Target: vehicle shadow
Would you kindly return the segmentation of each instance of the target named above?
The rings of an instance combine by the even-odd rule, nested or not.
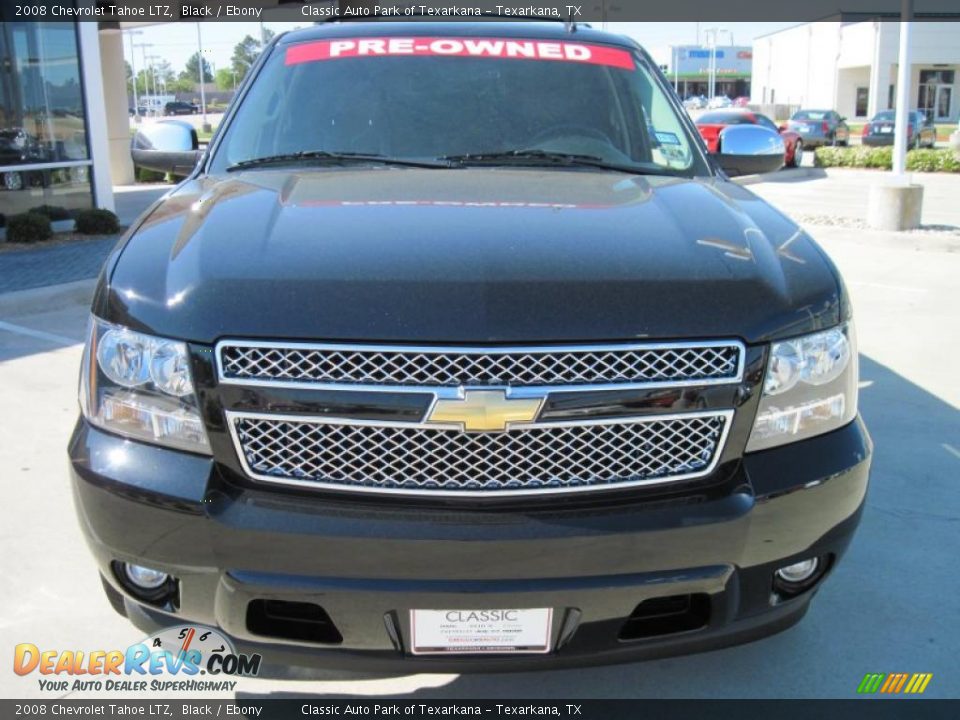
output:
[[[762,182],[766,183],[785,184],[791,184],[809,182],[814,180],[823,179],[827,177],[826,169],[815,167],[809,167],[805,165],[799,168],[786,168],[774,173],[769,173],[762,176]]]
[[[419,675],[382,681],[383,675],[280,668],[274,679],[309,680],[311,685],[285,684],[265,693],[238,691],[236,699],[393,697],[407,699],[461,698],[740,697],[853,697],[865,672],[934,672],[934,679],[924,696],[949,697],[960,689],[960,671],[953,652],[960,639],[956,623],[942,622],[960,613],[960,593],[948,591],[943,579],[955,577],[956,532],[960,529],[960,502],[955,480],[960,474],[960,413],[955,407],[862,354],[860,408],[876,445],[870,487],[860,530],[836,574],[823,587],[806,618],[793,629],[754,643],[702,654],[622,665],[511,674]]]

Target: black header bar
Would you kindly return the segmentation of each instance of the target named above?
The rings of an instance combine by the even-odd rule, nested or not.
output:
[[[109,0],[3,0],[0,21],[74,21],[103,23],[105,27],[118,23],[206,22],[255,21],[288,22],[358,21],[375,19],[472,21],[479,20],[572,20],[591,23],[634,21],[691,21],[714,22],[769,21],[794,22],[826,21],[900,20],[903,0],[804,0],[797,2],[766,0],[566,0],[562,2],[539,2],[535,0],[462,0],[451,2],[432,0],[343,0]],[[960,4],[955,0],[911,0],[914,21],[960,21]]]

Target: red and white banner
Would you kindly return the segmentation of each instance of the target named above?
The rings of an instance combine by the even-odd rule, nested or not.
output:
[[[497,58],[554,61],[601,65],[631,70],[635,67],[632,55],[628,50],[602,45],[555,41],[491,38],[413,37],[381,37],[377,38],[356,38],[316,41],[293,45],[286,50],[285,61],[287,66],[316,61],[363,57],[431,56]]]

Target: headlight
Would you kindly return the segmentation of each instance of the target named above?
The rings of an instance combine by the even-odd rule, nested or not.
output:
[[[805,439],[837,429],[854,419],[857,411],[857,386],[858,378],[855,333],[852,323],[826,331],[772,344],[759,408],[746,450],[751,452]]]
[[[93,318],[84,355],[80,386],[80,403],[83,414],[90,423],[105,430],[135,439],[199,453],[209,454],[209,444],[199,411],[192,381],[186,344],[140,333]]]

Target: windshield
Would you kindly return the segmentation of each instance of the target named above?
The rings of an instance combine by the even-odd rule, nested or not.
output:
[[[625,48],[587,43],[489,38],[385,37],[313,41],[277,46],[254,81],[214,152],[209,169],[215,173],[254,159],[321,151],[418,160],[524,152],[523,163],[550,165],[530,150],[589,157],[614,165],[689,175],[708,173],[705,161],[664,91],[640,56]]]
[[[882,121],[887,122],[894,122],[896,118],[896,110],[888,110],[877,113],[873,119],[874,122]],[[916,111],[908,112],[908,122],[916,123],[921,116]]]
[[[696,121],[697,125],[706,124],[735,125],[740,124],[755,124],[755,116],[751,113],[733,110],[735,111],[722,111],[708,112],[699,116]]]

